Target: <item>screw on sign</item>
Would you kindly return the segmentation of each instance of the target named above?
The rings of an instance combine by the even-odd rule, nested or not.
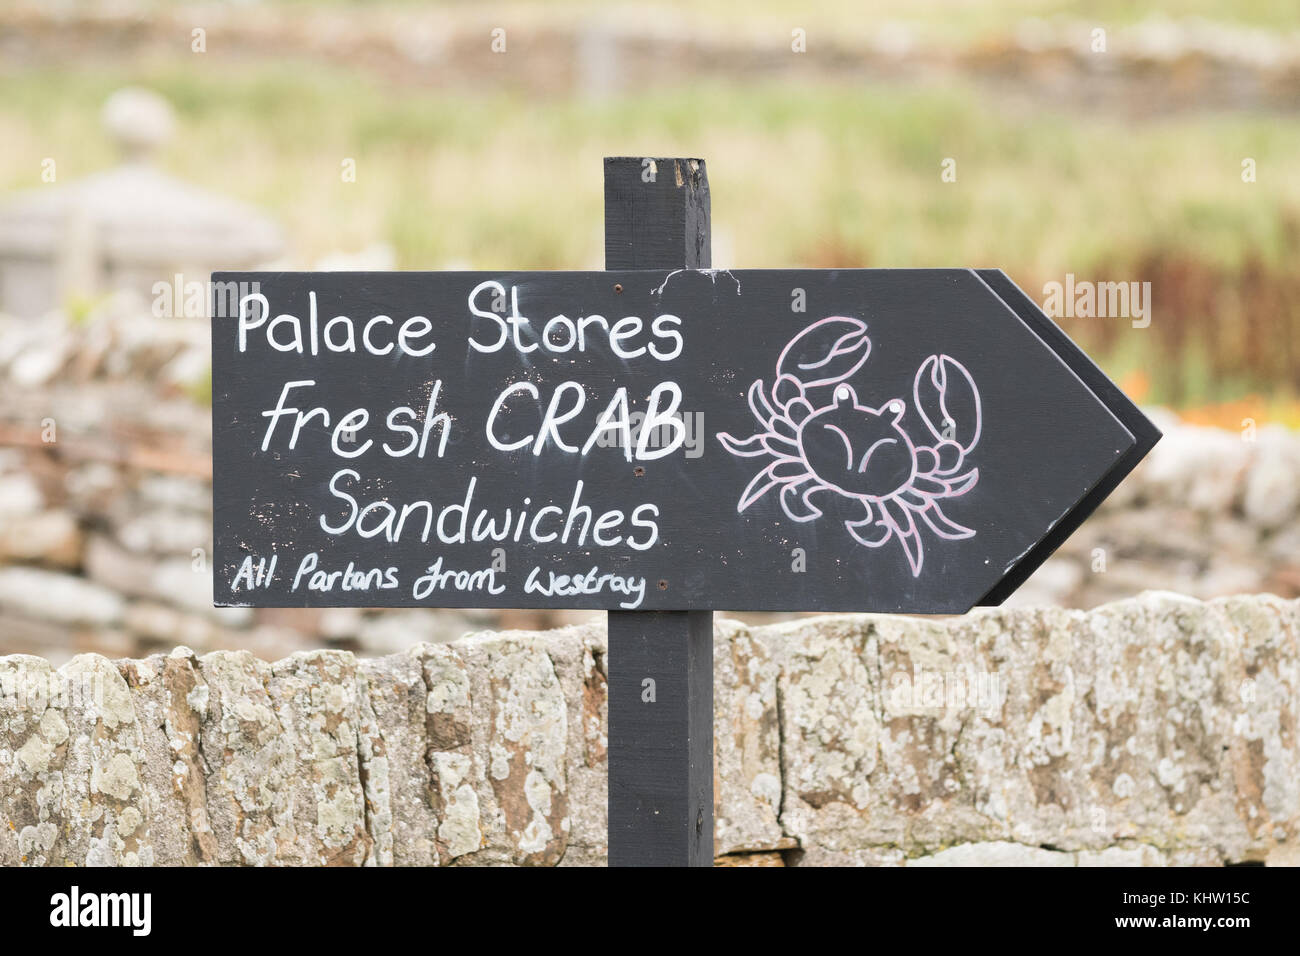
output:
[[[230,273],[214,275],[213,379],[216,600],[219,605],[603,609],[609,612],[609,839],[611,864],[708,865],[712,858],[712,610],[955,612],[1002,601],[1071,533],[1159,439],[1158,431],[1008,278],[997,270],[709,270],[709,186],[701,160],[655,160],[661,174],[646,182],[641,159],[608,159],[605,166],[606,272],[402,273]]]

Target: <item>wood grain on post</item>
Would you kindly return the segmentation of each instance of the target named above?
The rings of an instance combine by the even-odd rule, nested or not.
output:
[[[713,726],[712,613],[708,611],[610,611],[608,615],[609,742],[609,866],[711,866],[713,857]],[[606,269],[708,268],[710,264],[710,197],[704,160],[616,157],[604,159]]]

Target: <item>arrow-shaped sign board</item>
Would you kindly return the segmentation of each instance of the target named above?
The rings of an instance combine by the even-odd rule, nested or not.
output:
[[[216,592],[218,604],[261,606],[557,607],[594,609],[957,612],[1003,599],[1069,534],[1159,438],[1156,429],[1001,272],[947,269],[433,273],[229,273],[214,275],[213,383]]]

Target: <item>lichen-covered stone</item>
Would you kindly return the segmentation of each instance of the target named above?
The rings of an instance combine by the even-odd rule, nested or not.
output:
[[[474,711],[479,718],[472,723],[473,766],[485,770],[485,777],[476,777],[484,831],[483,862],[551,865],[563,858],[570,828],[565,770],[567,747],[567,706],[544,640],[540,635],[508,632],[476,634],[457,642],[457,650],[464,655]]]
[[[207,691],[193,701],[200,725],[200,747],[208,766],[207,798],[209,818],[219,847],[218,863],[271,864],[281,862],[281,847],[296,843],[290,786],[298,769],[294,744],[280,721],[269,688],[273,667],[245,652],[214,652],[198,659],[199,671]]]
[[[151,830],[154,838],[154,862],[159,865],[192,865],[218,862],[218,848],[208,815],[207,786],[209,767],[201,749],[200,716],[206,709],[208,687],[202,680],[194,653],[182,646],[166,656],[156,655],[142,661],[121,661],[118,666],[129,687],[139,719],[144,756],[141,779],[152,810]]]
[[[720,620],[715,635],[715,846],[727,865],[1205,865],[1250,861],[1292,866],[1300,855],[1300,749],[1300,603],[1260,595],[1203,602],[1153,593],[1088,612],[1008,607],[945,620],[845,615],[759,628]],[[196,655],[188,649],[115,664],[91,654],[56,669],[35,656],[0,657],[0,864],[589,865],[606,861],[607,687],[603,628],[587,625],[543,633],[484,633],[375,660],[336,651],[303,652],[271,665],[245,652]]]
[[[485,840],[483,815],[476,781],[486,779],[482,759],[474,752],[473,739],[474,709],[471,701],[470,676],[464,656],[459,648],[448,645],[423,646],[423,677],[426,693],[425,720],[428,797],[438,822],[433,835],[438,861],[444,865],[483,849]]]
[[[57,689],[61,684],[56,671],[43,659],[18,654],[0,659],[0,810],[5,815],[0,828],[0,863],[7,865],[58,865],[64,852],[63,836],[69,825],[65,817],[63,770],[69,746],[66,706],[58,706]]]
[[[368,857],[372,841],[365,819],[365,800],[360,772],[359,740],[360,718],[355,657],[339,651],[300,653],[274,665],[268,687],[286,742],[293,747],[292,762],[298,769],[281,790],[287,794],[291,826],[279,828],[276,863],[326,865],[361,865]]]
[[[58,749],[65,747],[62,764],[64,821],[66,829],[58,862],[97,866],[154,864],[151,834],[152,803],[142,783],[146,760],[141,728],[129,687],[113,664],[99,655],[78,655],[58,670],[67,694],[64,708],[48,707],[30,743],[43,740],[41,760],[54,759]]]
[[[911,856],[927,855],[955,843],[988,844],[1001,841],[1085,852],[1132,840],[1170,851],[1209,847],[1224,860],[1263,859],[1275,845],[1295,843],[1300,794],[1296,736],[1297,604],[1263,596],[1202,603],[1174,595],[1151,594],[1089,612],[1023,609],[980,612],[945,622],[866,616],[814,620],[754,631],[780,661],[785,764],[783,828],[803,844],[840,852],[899,845]]]
[[[1074,854],[1009,842],[996,841],[981,844],[967,843],[946,849],[933,854],[908,860],[906,865],[910,867],[969,867],[973,866],[990,867],[1072,867],[1077,863]]]
[[[779,814],[781,806],[780,723],[777,688],[779,669],[765,646],[734,621],[719,621],[714,645],[714,774],[715,856],[784,846]]]
[[[440,861],[435,842],[440,821],[430,800],[426,726],[427,695],[421,646],[404,654],[358,661],[357,670],[359,705],[359,754],[372,852],[368,865],[435,865]]]
[[[605,632],[602,627],[589,624],[554,631],[546,634],[546,647],[567,708],[566,771],[566,796],[569,823],[566,844],[559,865],[603,865],[607,858],[607,730],[608,708]]]

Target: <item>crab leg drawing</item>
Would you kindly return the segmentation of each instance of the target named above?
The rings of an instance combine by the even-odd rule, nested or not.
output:
[[[978,482],[978,468],[964,469],[966,458],[979,441],[982,425],[979,392],[969,371],[958,361],[942,353],[926,357],[915,375],[911,397],[915,414],[909,417],[906,399],[894,397],[875,407],[863,403],[847,380],[863,367],[872,351],[865,321],[834,315],[810,324],[784,347],[776,363],[776,377],[770,391],[761,379],[751,384],[747,401],[760,429],[745,440],[720,432],[716,437],[732,456],[768,459],[740,496],[736,510],[741,513],[775,488],[785,515],[795,522],[809,522],[823,516],[813,497],[826,492],[860,502],[862,517],[844,522],[847,532],[861,545],[876,549],[895,539],[903,546],[913,577],[920,576],[924,556],[922,527],[942,539],[955,540],[973,537],[976,531],[949,520],[939,502],[966,494]],[[922,436],[919,445],[905,427]]]

